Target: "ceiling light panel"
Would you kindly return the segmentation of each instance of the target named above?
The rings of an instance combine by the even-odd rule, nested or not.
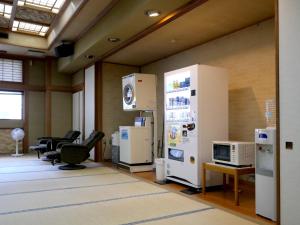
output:
[[[65,1],[66,0],[18,0],[18,5],[21,6],[26,6],[30,7],[39,8],[45,10],[50,11],[54,13],[58,13]]]
[[[36,35],[45,36],[49,28],[50,27],[42,25],[31,23],[15,20],[14,20],[13,24],[12,31],[20,32],[33,34]]]
[[[0,16],[2,16],[8,19],[10,19],[12,10],[12,5],[7,4],[3,3],[0,3]]]

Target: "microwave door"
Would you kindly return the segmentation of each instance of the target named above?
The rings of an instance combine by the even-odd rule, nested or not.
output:
[[[230,145],[225,145],[215,144],[214,147],[214,152],[213,150],[214,155],[214,159],[217,160],[226,162],[230,162],[231,160],[231,154]]]

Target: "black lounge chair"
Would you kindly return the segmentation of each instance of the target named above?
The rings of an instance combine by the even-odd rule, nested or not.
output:
[[[103,132],[97,131],[93,131],[88,138],[84,140],[81,144],[68,143],[64,143],[64,142],[58,144],[57,149],[55,152],[50,152],[47,154],[47,158],[51,160],[53,165],[55,164],[55,161],[61,161],[67,163],[67,165],[61,166],[60,165],[59,169],[64,170],[70,170],[83,169],[87,166],[81,165],[77,165],[88,159],[90,155],[90,151],[95,147],[96,143],[102,139],[105,135]]]
[[[62,142],[69,143],[73,143],[79,136],[81,132],[79,131],[77,131],[69,130],[64,137],[39,137],[36,145],[30,147],[31,150],[35,150],[37,152],[38,156],[38,158],[40,158],[40,154],[44,154],[46,152],[55,151],[58,143]]]

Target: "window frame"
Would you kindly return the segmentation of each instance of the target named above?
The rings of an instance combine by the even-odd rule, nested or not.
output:
[[[25,90],[14,90],[4,89],[0,89],[0,92],[7,92],[21,93],[22,98],[21,103],[21,119],[4,119],[0,118],[0,121],[24,121],[25,119],[25,106],[26,108],[25,103]],[[1,96],[1,93],[0,94]]]
[[[26,117],[26,107],[29,107],[26,105],[25,96],[26,95],[27,95],[25,84],[26,82],[25,80],[27,76],[25,75],[26,71],[25,67],[26,59],[23,58],[25,57],[21,57],[16,55],[6,55],[4,56],[0,54],[0,58],[5,59],[15,60],[19,60],[22,61],[22,82],[20,82],[4,81],[0,80],[0,91],[15,92],[22,92],[22,118],[21,120],[11,119],[0,119],[0,121],[24,121],[25,123]]]
[[[18,86],[19,85],[24,85],[25,83],[25,78],[24,74],[25,70],[25,62],[24,58],[15,57],[5,56],[1,56],[0,54],[0,59],[17,60],[18,60],[22,62],[22,82],[7,81],[1,80],[0,79],[0,84],[9,84]],[[23,92],[24,90],[24,88],[20,88],[14,89],[13,88],[9,90],[7,88],[7,91],[18,91],[22,89]],[[5,90],[1,90],[1,89],[0,87],[0,91],[6,91],[6,87]]]

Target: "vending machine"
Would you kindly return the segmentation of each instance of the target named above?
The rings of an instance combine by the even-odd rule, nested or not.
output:
[[[194,188],[201,188],[201,168],[203,162],[211,161],[211,145],[214,140],[228,140],[228,77],[226,69],[203,65],[194,65],[188,67],[165,73],[164,82],[164,88],[165,92],[164,101],[165,116],[164,120],[165,126],[165,141],[166,179],[184,184]],[[208,173],[207,178],[208,185],[216,185],[221,184],[221,180],[220,174]]]

